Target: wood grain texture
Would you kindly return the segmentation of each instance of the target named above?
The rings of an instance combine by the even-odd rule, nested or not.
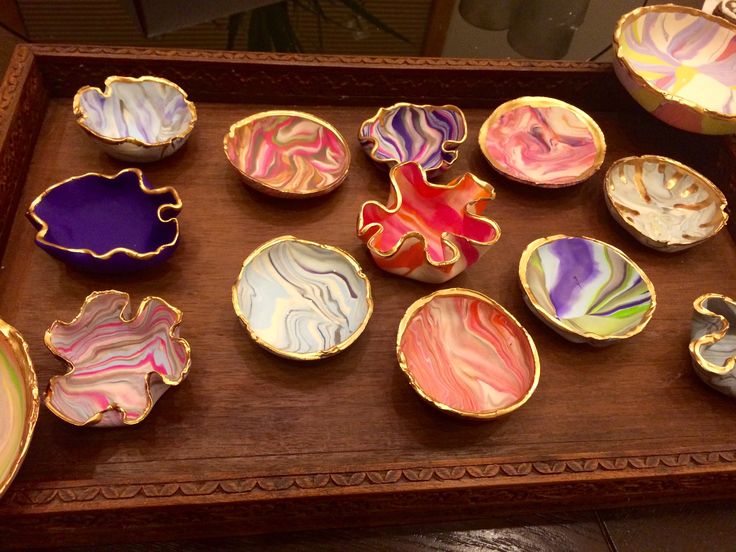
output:
[[[621,504],[695,496],[731,496],[736,489],[736,446],[731,428],[736,414],[727,398],[713,393],[695,378],[687,355],[690,309],[693,298],[707,291],[736,295],[736,245],[726,232],[701,246],[677,255],[663,255],[647,250],[616,225],[604,206],[601,181],[609,163],[622,156],[650,153],[674,156],[726,187],[731,154],[722,140],[672,130],[642,112],[621,93],[609,66],[603,64],[535,64],[153,51],[31,46],[32,57],[14,62],[28,74],[37,66],[40,92],[30,95],[22,109],[44,115],[35,149],[32,140],[14,145],[13,174],[25,174],[21,160],[33,153],[0,272],[0,313],[27,337],[41,386],[62,369],[43,347],[43,331],[55,318],[70,319],[90,291],[114,288],[130,292],[135,302],[153,293],[184,310],[182,336],[189,340],[194,356],[190,380],[164,397],[143,425],[116,431],[90,431],[63,424],[44,409],[27,460],[14,485],[0,502],[0,527],[11,539],[0,544],[43,544],[50,535],[64,536],[68,544],[126,538],[115,529],[122,518],[139,539],[161,539],[165,533],[185,537],[281,529],[288,518],[290,528],[432,521],[553,507]],[[497,197],[487,213],[499,222],[503,237],[475,266],[451,282],[480,290],[503,304],[531,331],[542,357],[541,383],[531,402],[512,416],[482,425],[445,417],[415,397],[395,362],[395,332],[405,308],[436,287],[383,274],[355,236],[355,217],[365,199],[386,199],[388,184],[386,174],[372,164],[354,139],[360,123],[375,112],[375,104],[407,99],[384,74],[397,75],[418,98],[441,98],[444,87],[427,88],[444,71],[457,78],[452,93],[468,117],[469,141],[459,148],[461,156],[445,179],[469,170],[495,184]],[[158,69],[188,91],[198,106],[199,122],[188,144],[176,156],[143,168],[153,185],[175,185],[184,202],[181,247],[164,267],[136,276],[94,276],[71,271],[34,246],[32,228],[22,210],[43,188],[75,174],[94,171],[113,174],[126,166],[100,153],[74,123],[68,95],[77,84],[100,84],[103,75]],[[349,350],[331,359],[303,365],[276,358],[249,341],[231,310],[230,287],[245,256],[266,239],[289,233],[347,249],[361,263],[372,283],[376,303],[373,322]],[[660,305],[646,332],[606,350],[568,344],[536,319],[523,304],[516,275],[518,259],[528,241],[554,233],[584,234],[610,242],[630,255],[656,284]],[[537,190],[498,177],[482,157],[474,138],[491,109],[508,96],[557,91],[563,99],[582,98],[584,89],[611,93],[586,96],[610,146],[605,167],[587,183],[563,190]],[[353,161],[346,183],[332,195],[298,203],[276,200],[245,188],[222,154],[222,137],[233,121],[264,109],[301,108],[329,121],[349,139]],[[23,126],[17,118],[3,126],[22,107],[15,99],[0,115],[0,125],[6,137]],[[47,536],[33,530],[41,520]],[[21,90],[33,90],[28,76]]]

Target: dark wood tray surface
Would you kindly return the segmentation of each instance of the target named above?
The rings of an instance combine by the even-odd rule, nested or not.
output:
[[[403,96],[392,90],[360,105],[326,89],[320,101],[308,93],[270,103],[262,99],[220,104],[192,64],[177,79],[198,105],[198,124],[187,146],[167,160],[141,167],[154,185],[175,185],[184,202],[181,247],[165,265],[150,273],[128,276],[94,276],[72,271],[37,248],[24,209],[48,185],[88,171],[112,174],[127,166],[100,153],[74,122],[63,65],[80,68],[77,81],[100,85],[99,75],[135,68],[167,70],[134,50],[33,47],[16,52],[16,62],[41,80],[34,99],[43,116],[34,148],[31,135],[17,147],[32,152],[0,269],[0,315],[19,329],[29,342],[41,387],[63,368],[43,346],[43,333],[54,319],[71,319],[91,290],[116,289],[130,292],[136,305],[145,295],[160,295],[184,311],[182,334],[192,345],[193,363],[189,381],[167,393],[142,425],[120,430],[79,429],[63,423],[43,408],[27,459],[15,483],[0,502],[0,528],[15,540],[0,539],[0,545],[38,542],[33,528],[42,520],[50,532],[76,527],[72,542],[119,538],[117,519],[136,525],[143,539],[221,531],[240,532],[346,524],[395,522],[473,516],[501,510],[598,505],[732,494],[736,486],[736,412],[731,401],[703,386],[693,373],[687,349],[692,299],[707,291],[736,296],[736,244],[727,231],[703,245],[676,255],[659,254],[635,242],[608,214],[602,195],[602,177],[612,161],[627,155],[653,153],[672,156],[703,172],[731,194],[726,176],[734,164],[727,140],[683,133],[659,123],[626,98],[607,65],[527,64],[530,86],[515,75],[507,97],[544,92],[536,82],[540,71],[568,72],[571,93],[556,96],[574,100],[587,89],[575,80],[589,78],[589,91],[609,89],[608,97],[586,96],[586,105],[605,133],[609,150],[602,170],[584,184],[564,190],[535,190],[502,178],[487,165],[476,143],[480,125],[505,92],[460,103],[468,119],[469,137],[444,181],[468,170],[494,184],[498,196],[486,212],[500,224],[503,237],[476,265],[443,287],[468,287],[486,293],[508,308],[531,333],[539,349],[542,367],[539,388],[526,406],[510,416],[484,424],[447,417],[419,400],[396,365],[394,346],[399,319],[414,300],[438,288],[382,273],[355,235],[355,218],[364,200],[387,198],[388,175],[369,161],[355,138],[359,124],[380,106],[427,96]],[[277,358],[252,343],[231,310],[230,288],[246,255],[262,242],[283,233],[340,246],[352,253],[372,280],[376,312],[362,337],[343,354],[317,363],[297,363]],[[638,337],[604,349],[567,343],[538,321],[523,304],[517,278],[518,258],[528,241],[558,233],[596,237],[623,249],[648,273],[657,290],[658,306],[650,326]],[[222,138],[232,121],[271,108],[300,108],[329,120],[349,141],[353,158],[349,176],[337,193],[301,202],[271,199],[245,188],[222,154]],[[214,74],[253,70],[257,59],[247,55],[225,62],[203,52],[201,66]],[[451,68],[486,80],[506,78],[502,67],[470,65]],[[372,73],[343,61],[342,72],[358,86]],[[298,69],[320,61],[269,57],[261,71],[289,60]],[[389,61],[363,60],[377,71]],[[8,111],[0,129],[9,134]],[[425,79],[421,66],[412,75]]]

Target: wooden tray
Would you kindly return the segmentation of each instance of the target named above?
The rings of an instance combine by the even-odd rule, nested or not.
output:
[[[703,386],[692,373],[687,348],[692,299],[707,291],[736,295],[736,244],[727,231],[695,249],[669,256],[639,246],[608,214],[602,196],[602,176],[612,161],[625,155],[655,153],[675,157],[708,175],[736,201],[736,148],[727,139],[690,135],[659,123],[628,99],[608,64],[585,63],[300,56],[246,53],[30,45],[18,46],[0,91],[0,236],[5,248],[0,275],[0,314],[27,337],[42,386],[63,368],[43,347],[43,331],[56,318],[71,319],[90,291],[115,288],[131,292],[136,303],[149,294],[159,294],[185,311],[182,332],[193,348],[190,380],[165,396],[142,426],[120,430],[76,429],[43,410],[23,470],[0,503],[0,546],[151,539],[473,517],[520,510],[601,506],[732,495],[736,489],[736,412],[733,402]],[[468,116],[469,137],[447,179],[468,169],[496,185],[497,197],[488,212],[502,226],[502,239],[482,260],[450,284],[478,289],[500,301],[528,328],[539,348],[542,365],[540,388],[525,407],[506,418],[483,424],[449,418],[421,402],[400,373],[393,348],[401,314],[415,299],[437,288],[381,273],[353,232],[362,201],[387,198],[388,179],[360,150],[356,137],[358,125],[379,107],[401,100],[459,104]],[[181,247],[166,265],[155,272],[129,277],[91,276],[74,272],[36,248],[24,208],[44,187],[73,175],[91,171],[113,174],[125,166],[99,152],[72,120],[71,95],[83,84],[100,85],[108,74],[156,74],[179,83],[197,104],[200,119],[190,141],[178,155],[143,168],[155,185],[175,185],[184,200]],[[279,359],[256,346],[245,334],[231,309],[230,287],[245,256],[262,241],[287,233],[344,247],[361,262],[374,286],[376,309],[365,334],[347,351],[322,363],[300,364]],[[516,274],[520,252],[532,239],[556,233],[586,234],[619,246],[644,268],[656,286],[659,305],[650,326],[638,337],[603,350],[569,344],[540,323],[522,303]],[[475,142],[479,127],[494,106],[513,97],[530,94],[555,96],[588,110],[604,130],[609,147],[605,167],[587,183],[564,190],[535,190],[503,179],[488,167]],[[222,154],[222,137],[232,122],[260,110],[285,107],[304,109],[330,121],[349,139],[354,160],[347,181],[336,194],[299,203],[272,199],[244,188]]]

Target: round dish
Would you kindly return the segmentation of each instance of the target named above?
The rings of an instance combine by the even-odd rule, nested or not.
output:
[[[418,300],[409,307],[400,324],[397,339],[397,355],[399,364],[415,391],[424,399],[443,411],[471,418],[492,419],[514,411],[528,401],[538,384],[540,373],[539,357],[532,338],[513,316],[500,305],[485,295],[468,289],[452,288],[435,292]]]
[[[189,138],[197,119],[196,109],[193,103],[187,100],[187,94],[175,83],[159,77],[145,76],[137,78],[121,76],[110,76],[105,81],[105,91],[89,86],[81,87],[74,97],[73,110],[77,123],[104,151],[113,157],[126,161],[147,162],[163,159],[180,149]]]
[[[604,345],[634,336],[645,328],[652,316],[656,306],[654,287],[644,272],[620,250],[601,241],[590,238],[556,235],[538,239],[530,243],[522,254],[519,266],[519,276],[526,303],[539,318],[558,333],[570,341]]]
[[[736,399],[736,301],[721,294],[709,293],[698,297],[693,303],[694,311],[691,326],[691,340],[689,346],[693,367],[700,379],[715,390]]]
[[[736,25],[726,20],[690,7],[670,5],[653,5],[636,9],[619,18],[613,37],[615,71],[623,86],[642,107],[664,122],[680,129],[703,134],[730,134],[736,132]]]
[[[280,197],[299,198],[318,196],[331,192],[339,186],[347,175],[350,163],[350,152],[344,138],[332,125],[313,115],[295,111],[268,111],[249,116],[232,125],[224,138],[225,155],[244,181],[255,189],[269,195]]]
[[[615,219],[640,242],[657,250],[672,252],[692,247],[713,236],[724,227],[728,219],[726,198],[714,184],[692,169],[674,160],[662,156],[647,155],[638,157],[629,157],[618,160],[609,169],[605,177],[605,196],[609,210]]]
[[[604,160],[606,147],[603,133],[595,121],[583,111],[560,100],[544,97],[522,97],[507,102],[496,108],[482,126],[479,135],[479,145],[488,162],[499,172],[516,181],[541,187],[556,188],[574,185],[587,179],[599,169]]]
[[[342,249],[288,236],[282,236],[262,244],[246,258],[232,290],[233,306],[238,317],[251,337],[260,345],[276,355],[295,360],[315,360],[331,356],[347,348],[360,336],[369,321],[373,308],[370,283],[355,259]]]

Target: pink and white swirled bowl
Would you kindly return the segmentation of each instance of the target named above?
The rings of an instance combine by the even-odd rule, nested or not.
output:
[[[736,25],[726,20],[689,7],[670,5],[655,5],[636,9],[622,16],[615,29],[613,40],[615,54],[614,67],[617,76],[626,89],[639,104],[656,117],[668,124],[687,131],[705,134],[736,134]]]
[[[414,389],[422,398],[443,411],[465,417],[481,419],[492,419],[514,411],[528,401],[536,388],[540,377],[540,366],[536,347],[531,337],[516,319],[500,305],[485,295],[469,289],[453,288],[438,291],[420,299],[409,307],[400,324],[397,340],[397,355],[399,364]]]

